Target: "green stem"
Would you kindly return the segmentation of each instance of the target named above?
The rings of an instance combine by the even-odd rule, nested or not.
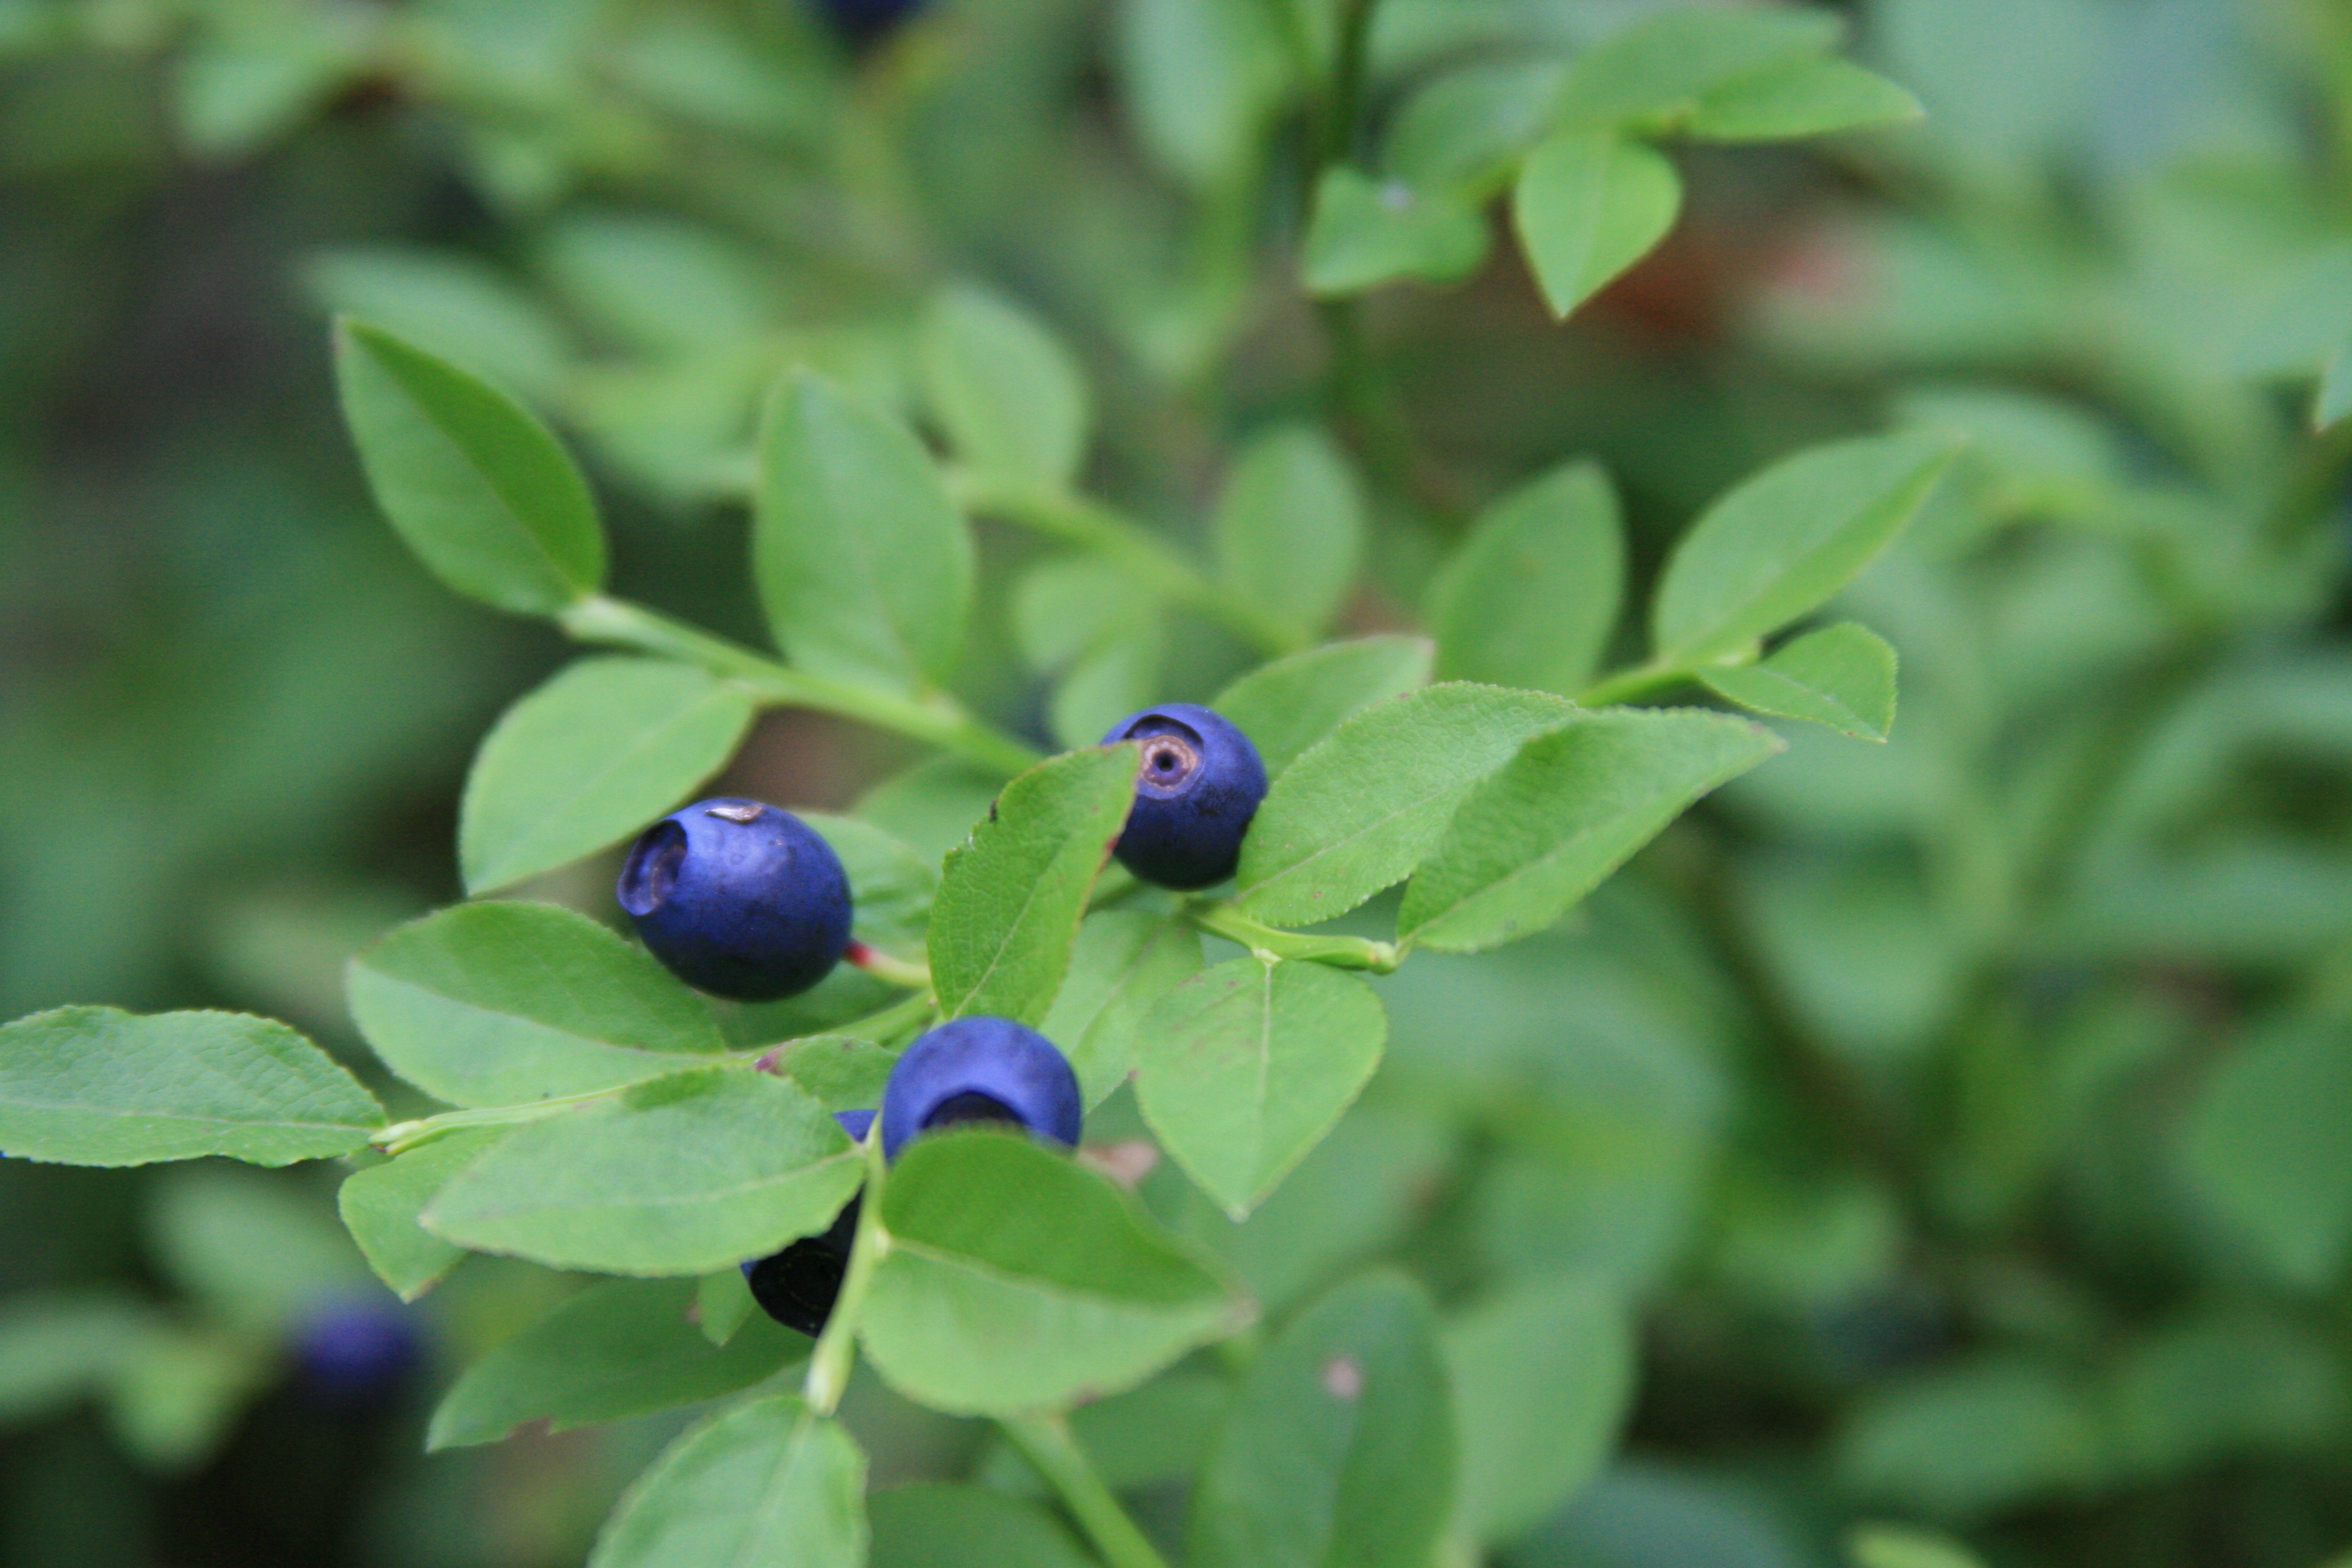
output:
[[[388,1125],[371,1136],[370,1144],[387,1155],[396,1156],[455,1132],[474,1128],[518,1125],[549,1117],[570,1108],[620,1093],[621,1088],[612,1088],[501,1107],[460,1110]],[[719,1064],[704,1058],[682,1058],[682,1066]]]
[[[999,1426],[1021,1455],[1052,1487],[1110,1568],[1167,1568],[1166,1563],[1108,1488],[1071,1434],[1066,1418],[1056,1415],[1001,1418]]]
[[[1685,684],[1694,678],[1689,670],[1676,666],[1652,663],[1610,675],[1580,694],[1576,700],[1580,706],[1596,707],[1624,702]]]
[[[898,732],[951,752],[982,767],[1009,778],[1041,761],[1041,753],[981,722],[943,693],[919,699],[800,671],[671,617],[625,601],[593,595],[569,606],[557,618],[567,634],[580,642],[621,647],[681,659],[742,684],[766,703],[829,712]]]
[[[1099,501],[1076,494],[992,489],[972,476],[960,476],[956,487],[962,500],[971,510],[1055,536],[1105,555],[1157,593],[1212,618],[1262,652],[1277,655],[1302,647],[1306,640],[1295,630],[1217,586],[1181,553],[1124,514]]]
[[[1249,917],[1230,902],[1219,900],[1189,904],[1183,913],[1197,929],[1241,943],[1261,955],[1281,960],[1306,960],[1340,968],[1391,973],[1402,964],[1403,954],[1396,944],[1359,937],[1287,931],[1269,927]]]
[[[831,1415],[837,1407],[855,1363],[856,1331],[876,1268],[888,1250],[889,1239],[879,1216],[887,1165],[882,1153],[880,1121],[877,1117],[861,1145],[867,1171],[850,1259],[838,1294],[812,1354],[803,1386],[804,1401],[819,1415]]]
[[[887,983],[911,990],[928,992],[933,983],[928,964],[898,959],[861,942],[852,942],[844,953],[846,962]]]

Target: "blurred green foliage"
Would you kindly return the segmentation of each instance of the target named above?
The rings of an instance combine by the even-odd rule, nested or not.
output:
[[[1624,1418],[1626,1445],[1560,1509],[1474,1487],[1520,1568],[1994,1563],[2313,1567],[2352,1541],[2352,653],[2344,641],[2347,427],[2312,428],[2352,402],[2352,18],[2329,0],[1874,0],[1853,14],[1863,56],[1927,105],[1924,125],[1796,148],[1678,151],[1685,208],[1673,238],[1563,327],[1484,218],[1381,228],[1381,189],[1308,189],[1335,156],[1483,201],[1494,182],[1439,89],[1476,71],[1553,92],[1644,0],[1380,0],[1358,103],[1313,89],[1352,9],[1286,0],[959,0],[857,51],[790,1],[0,0],[0,1017],[68,1002],[254,1007],[348,1047],[340,966],[365,938],[458,894],[455,800],[490,717],[555,663],[551,636],[465,607],[429,582],[372,514],[331,401],[325,312],[362,313],[512,388],[590,454],[613,526],[619,590],[746,637],[759,618],[740,560],[756,400],[793,363],[908,411],[941,374],[918,346],[937,286],[977,281],[1054,322],[1097,388],[1090,489],[1257,573],[1263,617],[1327,596],[1358,631],[1444,619],[1451,550],[1480,507],[1579,457],[1614,476],[1642,585],[1696,509],[1770,457],[1888,422],[1967,435],[1972,451],[1911,535],[1840,600],[1900,650],[1902,717],[1884,749],[1815,731],[1674,831],[1557,933],[1475,959],[1429,954],[1385,982],[1391,1056],[1360,1108],[1244,1227],[1160,1170],[1146,1195],[1236,1265],[1278,1322],[1348,1268],[1393,1258],[1437,1292],[1458,1385],[1517,1391],[1480,1362],[1563,1274],[1639,1310],[1639,1377],[1544,1365],[1540,1387]],[[571,1563],[621,1487],[684,1423],[677,1414],[422,1457],[425,1415],[457,1366],[512,1336],[572,1288],[546,1270],[478,1259],[415,1310],[437,1363],[400,1401],[362,1415],[318,1403],[283,1368],[295,1305],[364,1282],[316,1172],[76,1172],[1,1166],[0,1562],[26,1564]],[[1038,574],[1030,536],[990,528],[978,569],[996,591],[951,683],[971,705],[1044,742],[1073,740],[1137,698],[1205,698],[1250,661],[1243,627],[1183,612],[1122,637],[1098,584]],[[1197,1367],[1087,1411],[1080,1434],[1152,1531],[1172,1540],[1223,1382]],[[841,809],[907,756],[830,720],[764,719],[728,779],[745,793]],[[997,1440],[860,1382],[845,1409],[881,1483],[970,1479],[1034,1489]],[[1350,517],[1365,569],[1350,586],[1248,563],[1248,508]],[[989,793],[938,763],[889,783],[866,813],[930,851],[960,836]],[[962,340],[998,374],[1056,385],[972,294]],[[1303,419],[1328,419],[1372,483],[1332,482]],[[885,1541],[920,1542],[961,1493],[877,1517]],[[604,914],[595,865],[522,889]],[[1462,278],[1320,300],[1370,277]]]

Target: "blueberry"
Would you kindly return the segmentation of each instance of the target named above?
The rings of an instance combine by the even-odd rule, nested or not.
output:
[[[1244,833],[1268,787],[1262,759],[1248,737],[1223,717],[1195,704],[1169,704],[1129,716],[1112,726],[1105,743],[1139,739],[1144,744],[1131,814],[1115,847],[1118,858],[1142,880],[1178,889],[1197,889],[1219,882],[1234,874]]]
[[[339,1403],[366,1403],[391,1394],[418,1361],[422,1349],[412,1323],[395,1302],[367,1297],[337,1297],[315,1303],[295,1325],[292,1348],[299,1383],[306,1391]]]
[[[885,1089],[881,1116],[884,1153],[893,1160],[910,1140],[927,1131],[973,1121],[1006,1122],[1065,1145],[1075,1145],[1081,1134],[1084,1105],[1076,1075],[1059,1050],[1040,1033],[1000,1017],[970,1016],[941,1025],[913,1041],[895,1064]]]
[[[776,1254],[740,1265],[756,1303],[778,1322],[814,1337],[821,1332],[837,1297],[854,1243],[862,1200],[854,1196],[824,1233],[796,1239]],[[835,1120],[853,1140],[863,1140],[876,1117],[875,1110],[835,1111]]]
[[[615,895],[649,950],[684,981],[710,994],[748,1001],[770,1001],[806,991],[833,969],[848,945],[852,907],[846,878],[833,848],[797,817],[779,808],[746,799],[719,798],[698,802],[652,825],[633,846],[619,879]]]
[[[819,0],[819,8],[850,38],[863,42],[877,37],[920,9],[925,0]]]

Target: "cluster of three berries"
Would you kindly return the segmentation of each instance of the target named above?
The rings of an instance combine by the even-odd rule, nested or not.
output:
[[[634,845],[615,891],[649,950],[688,984],[740,1000],[774,1000],[808,990],[849,952],[852,908],[846,875],[829,844],[792,814],[756,801],[716,798],[688,806],[654,825]],[[1183,890],[1207,887],[1233,874],[1244,835],[1267,786],[1263,763],[1248,737],[1219,714],[1190,704],[1171,704],[1123,718],[1105,739],[1142,742],[1133,805],[1114,853],[1140,879]],[[1067,1147],[1079,1139],[1084,1105],[1074,1072],[1044,1036],[1008,1019],[973,1016],[938,1026],[914,1041],[893,1066],[879,1112],[886,1159],[922,1132],[972,1121],[1008,1123]],[[758,1303],[781,1322],[814,1335],[831,1310],[854,1237],[859,1204],[854,1198],[826,1231],[743,1267]],[[837,1112],[845,1131],[863,1140],[878,1112]]]

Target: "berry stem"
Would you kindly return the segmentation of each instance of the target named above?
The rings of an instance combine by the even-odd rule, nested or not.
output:
[[[999,1426],[1025,1460],[1050,1484],[1110,1568],[1168,1568],[1164,1560],[1110,1491],[1070,1431],[1066,1417],[1054,1415],[1000,1418]]]
[[[1243,913],[1238,907],[1225,900],[1205,900],[1186,905],[1184,915],[1197,929],[1240,943],[1264,958],[1318,962],[1332,967],[1385,973],[1395,972],[1404,959],[1398,944],[1359,937],[1294,932],[1269,927]]]
[[[1214,584],[1186,557],[1130,518],[1102,502],[1076,494],[992,489],[970,475],[959,476],[960,498],[971,509],[1098,552],[1131,572],[1139,581],[1160,594],[1214,620],[1261,652],[1274,656],[1295,651],[1307,644],[1299,633]]]
[[[656,611],[604,595],[590,595],[567,607],[557,619],[573,640],[668,657],[696,664],[741,684],[765,703],[829,712],[896,731],[942,748],[1001,776],[1012,777],[1042,760],[1042,753],[982,722],[943,692],[918,698],[803,672]]]
[[[865,943],[852,942],[843,954],[848,963],[887,983],[914,991],[928,991],[933,983],[928,964],[897,959]]]
[[[855,1364],[856,1328],[877,1265],[888,1250],[889,1237],[881,1222],[882,1193],[887,1167],[882,1152],[880,1122],[877,1117],[861,1144],[867,1173],[849,1261],[838,1294],[812,1354],[803,1387],[807,1405],[819,1415],[829,1415],[836,1409]]]

